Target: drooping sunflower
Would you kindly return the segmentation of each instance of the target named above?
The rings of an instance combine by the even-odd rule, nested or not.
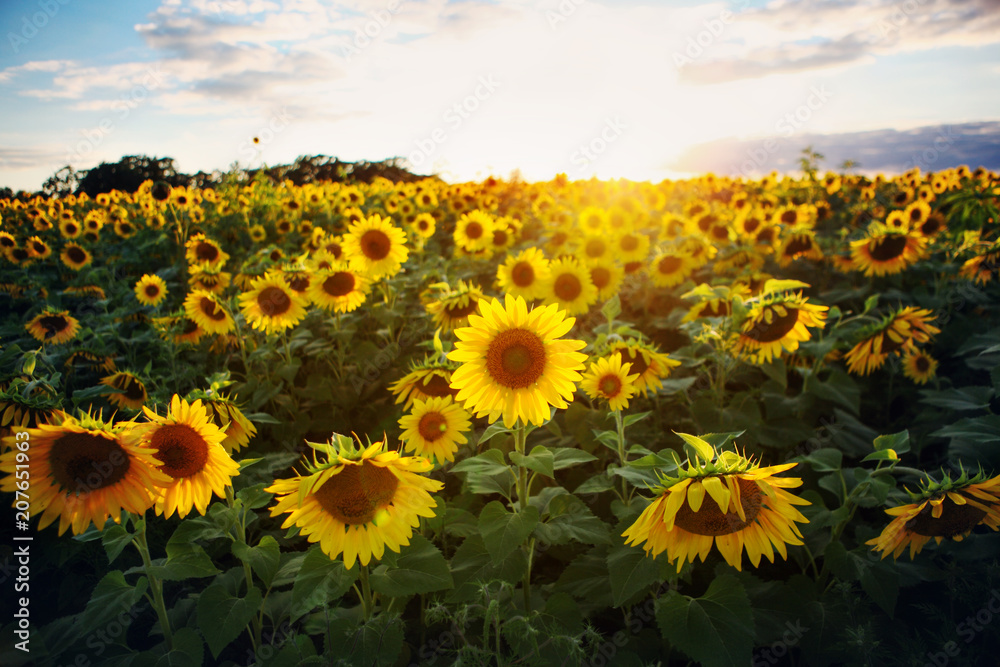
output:
[[[57,344],[62,344],[75,338],[80,328],[80,324],[78,320],[69,315],[68,311],[55,311],[48,308],[33,318],[25,325],[25,329],[37,340],[44,343]]]
[[[20,429],[31,428],[51,421],[53,416],[62,413],[60,409],[61,403],[54,388],[42,382],[33,381],[29,382],[27,378],[16,378],[8,382],[0,383],[0,439]],[[7,449],[0,440],[0,454]]]
[[[197,322],[183,315],[153,318],[153,324],[163,339],[178,344],[196,344],[206,333]]]
[[[168,292],[165,281],[159,276],[154,274],[144,274],[136,284],[134,290],[137,300],[144,305],[155,306],[159,305],[166,297]]]
[[[630,364],[630,371],[638,375],[634,382],[637,392],[641,392],[645,395],[662,387],[662,380],[670,375],[672,368],[680,366],[681,362],[670,358],[667,354],[660,352],[656,346],[631,338],[623,340],[612,342],[607,353],[612,354],[619,353],[623,362]]]
[[[403,263],[407,260],[408,250],[405,244],[406,237],[404,232],[392,225],[390,219],[374,214],[349,226],[348,233],[344,236],[343,249],[352,269],[374,280],[398,273]]]
[[[76,271],[80,270],[84,267],[91,263],[93,258],[90,252],[78,244],[74,243],[67,243],[60,254],[60,258],[64,265]]]
[[[109,517],[118,522],[123,510],[141,515],[152,505],[156,487],[169,482],[169,478],[157,471],[153,451],[146,447],[126,440],[123,427],[115,427],[89,415],[76,418],[56,412],[51,418],[54,423],[41,425],[27,431],[31,447],[31,455],[27,464],[32,486],[29,511],[32,516],[41,515],[37,530],[43,529],[59,518],[58,534],[62,535],[70,526],[74,535],[82,534],[92,524],[101,530]],[[16,490],[15,470],[19,468],[16,449],[17,435],[11,435],[4,439],[5,445],[13,449],[0,456],[0,471],[9,473],[0,483],[0,490],[12,493]]]
[[[549,417],[549,405],[564,409],[572,399],[586,356],[578,351],[585,346],[584,341],[561,339],[575,324],[575,318],[568,317],[554,305],[535,308],[529,312],[523,298],[506,295],[504,305],[496,299],[479,301],[480,315],[469,315],[470,326],[454,331],[458,340],[448,358],[462,364],[452,375],[451,386],[459,391],[456,400],[478,416],[487,415],[491,424],[502,416],[505,427],[510,428],[518,421],[540,425]]]
[[[195,507],[203,516],[214,494],[223,499],[232,477],[239,475],[239,466],[230,456],[221,444],[226,438],[225,432],[213,423],[200,399],[190,403],[174,394],[167,415],[161,417],[144,406],[143,410],[149,422],[135,427],[126,437],[152,450],[159,471],[168,476],[171,481],[159,488],[155,503],[156,514],[169,518],[176,512],[182,519]]]
[[[396,395],[395,403],[401,403],[405,401],[404,409],[409,409],[415,400],[428,400],[435,397],[455,397],[459,391],[449,386],[454,368],[450,365],[426,360],[422,362],[416,362],[411,366],[411,370],[402,378],[389,386],[389,390]]]
[[[276,504],[270,509],[271,516],[288,513],[282,528],[298,526],[310,542],[319,542],[321,549],[332,559],[342,555],[344,566],[349,570],[357,562],[366,567],[373,559],[381,559],[386,548],[398,553],[401,547],[407,545],[420,517],[433,517],[437,504],[430,494],[443,488],[442,482],[426,478],[420,474],[431,470],[432,464],[423,457],[401,457],[397,451],[387,451],[387,440],[378,441],[365,448],[356,448],[349,438],[335,434],[328,444],[307,443],[314,449],[313,463],[305,462],[306,475],[278,480],[265,490],[276,495]],[[325,455],[325,461],[316,460],[316,451]]]
[[[399,419],[399,426],[403,431],[400,437],[405,444],[405,450],[433,460],[440,464],[453,461],[459,445],[467,443],[469,439],[464,435],[470,428],[470,414],[453,400],[451,396],[429,398],[425,401],[417,399],[413,403],[413,407],[410,413]]]
[[[775,476],[797,465],[793,463],[764,467],[732,451],[716,453],[707,442],[694,436],[681,435],[690,443],[695,440],[702,457],[677,470],[674,476],[662,476],[660,485],[654,489],[659,494],[623,534],[628,545],[643,544],[644,550],[654,558],[665,551],[669,562],[676,560],[677,571],[697,557],[704,562],[714,544],[727,563],[741,571],[744,548],[753,566],[758,567],[762,556],[774,563],[774,551],[787,558],[786,544],[802,545],[802,535],[796,524],[809,522],[794,506],[810,503],[785,490],[801,486],[801,479]]]
[[[620,353],[614,353],[607,357],[603,357],[591,362],[589,369],[584,373],[580,388],[593,399],[603,399],[607,401],[611,411],[619,411],[627,408],[629,402],[636,390],[635,381],[639,378],[638,374],[629,375],[631,364],[622,362],[622,357]]]
[[[621,266],[611,260],[607,260],[603,262],[591,264],[588,268],[591,279],[597,291],[597,295],[598,301],[605,301],[611,298],[618,293],[624,279],[624,271]]]
[[[542,298],[544,291],[544,284],[550,274],[550,268],[549,261],[539,249],[533,247],[525,250],[514,256],[508,256],[504,263],[499,266],[497,272],[497,279],[500,289],[506,293],[522,297],[527,301]]]
[[[909,378],[917,384],[926,384],[929,380],[935,376],[936,370],[938,365],[938,361],[925,352],[915,349],[904,354],[903,361],[903,371],[905,376]]]
[[[774,292],[767,293],[748,302],[752,307],[739,333],[735,349],[737,353],[745,356],[754,363],[767,363],[781,355],[783,350],[791,353],[797,350],[800,342],[811,339],[810,327],[824,328],[828,307],[809,303],[802,293]]]
[[[590,272],[573,257],[563,257],[550,263],[550,274],[543,286],[543,299],[548,304],[557,305],[565,310],[568,315],[585,314],[597,300],[597,289],[590,277]]]
[[[99,300],[103,300],[107,298],[104,290],[100,286],[94,285],[77,285],[66,287],[62,292],[63,294],[80,298],[93,298]]]
[[[863,271],[865,276],[881,276],[899,273],[921,258],[926,241],[921,235],[905,233],[894,233],[884,230],[870,231],[868,237],[851,242],[852,264],[856,270]]]
[[[882,366],[890,354],[899,355],[914,349],[914,343],[925,343],[941,330],[929,323],[936,317],[931,310],[909,306],[900,309],[884,317],[882,321],[862,332],[862,339],[844,356],[850,373],[866,376]]]
[[[136,375],[127,371],[119,371],[101,379],[100,384],[116,389],[116,393],[108,395],[108,401],[121,408],[129,408],[133,410],[138,410],[142,408],[148,397],[145,385]]]
[[[694,271],[695,265],[688,256],[679,250],[673,250],[666,252],[661,251],[654,259],[648,270],[654,284],[659,287],[670,287],[681,283]]]
[[[919,493],[907,491],[912,503],[887,509],[887,514],[894,517],[879,536],[865,543],[881,553],[883,559],[891,553],[896,560],[908,546],[911,561],[932,538],[938,545],[946,538],[961,542],[977,525],[984,525],[996,531],[1000,528],[1000,476],[987,479],[981,472],[971,478],[963,471],[958,479],[952,481],[948,475],[940,482],[922,483]]]
[[[200,233],[189,238],[185,245],[186,249],[186,259],[189,265],[194,266],[205,265],[219,269],[228,261],[229,256],[217,242]]]
[[[342,261],[331,269],[319,271],[311,277],[307,293],[310,302],[323,309],[343,313],[351,312],[359,307],[366,300],[366,291],[369,283],[368,278]]]
[[[232,280],[232,274],[222,270],[222,264],[217,264],[213,265],[207,264],[193,265],[189,267],[189,276],[188,281],[190,288],[202,290],[218,295],[222,293],[230,284]]]
[[[250,291],[239,296],[242,313],[252,328],[269,333],[279,333],[298,324],[306,314],[307,301],[288,286],[281,274],[275,271],[271,271],[252,282]]]
[[[251,438],[255,436],[257,431],[255,425],[244,415],[231,396],[214,391],[210,395],[205,392],[191,394],[201,399],[209,416],[217,426],[225,432],[226,437],[221,443],[226,452],[230,455],[247,446]]]
[[[468,316],[477,310],[479,301],[486,297],[477,285],[460,280],[454,290],[445,283],[438,283],[439,289],[435,297],[425,305],[426,311],[433,316],[436,326],[441,327],[444,332],[468,325]]]
[[[965,261],[959,271],[959,275],[964,278],[975,282],[984,285],[990,281],[1000,270],[1000,242],[997,242],[988,250]]]
[[[192,290],[184,301],[184,307],[188,318],[197,323],[200,328],[209,334],[227,334],[234,329],[235,324],[232,318],[225,308],[212,293],[204,290]]]

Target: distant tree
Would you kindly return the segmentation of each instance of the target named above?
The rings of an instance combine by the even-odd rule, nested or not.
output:
[[[71,166],[67,165],[57,171],[45,181],[42,187],[42,193],[48,196],[63,197],[75,192],[79,186],[80,180],[79,175]]]
[[[12,189],[8,187],[2,187],[0,190],[0,199],[11,199],[14,197],[14,193]]]
[[[172,186],[187,185],[191,177],[177,172],[173,164],[173,158],[151,158],[144,155],[138,156],[126,156],[116,163],[103,163],[87,171],[80,181],[77,192],[85,192],[90,196],[113,190],[128,192],[135,192],[144,181],[148,180],[165,182]]]

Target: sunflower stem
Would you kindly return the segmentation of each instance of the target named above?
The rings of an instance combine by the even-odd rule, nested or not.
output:
[[[164,601],[162,580],[151,573],[152,566],[148,544],[146,537],[146,521],[133,516],[133,524],[137,526],[137,531],[132,541],[142,558],[145,572],[148,579],[153,600],[153,606],[157,614],[168,651],[173,649],[172,632]]]
[[[524,598],[525,615],[530,614],[531,605],[530,600],[530,586],[532,559],[534,540],[521,546],[525,549],[527,565],[522,586]],[[523,512],[527,509],[529,500],[528,489],[528,479],[527,470],[523,465],[518,465],[517,486],[517,504],[518,512]],[[526,424],[519,418],[514,431],[514,437],[515,451],[523,456],[525,454],[527,433]]]
[[[364,620],[366,622],[370,620],[373,614],[374,603],[369,582],[369,573],[367,565],[360,565],[360,578],[362,590],[361,601]]]
[[[235,540],[241,543],[245,546],[249,547],[246,537],[246,509],[239,511],[239,520],[234,527]],[[254,650],[261,645],[262,626],[262,619],[254,615],[252,621],[251,638]],[[250,591],[253,587],[253,577],[252,570],[248,562],[244,560],[242,561],[246,587],[246,592],[249,596]],[[235,509],[235,497],[233,488],[230,484],[225,487],[227,504],[231,509]]]
[[[624,468],[627,466],[627,455],[625,451],[625,442],[623,418],[620,410],[613,410],[616,424],[618,453],[621,467]],[[627,508],[630,503],[631,492],[625,478],[621,477],[622,492],[621,493],[623,502]]]

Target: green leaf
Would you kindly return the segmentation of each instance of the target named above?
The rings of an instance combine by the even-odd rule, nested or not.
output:
[[[952,410],[978,410],[987,409],[995,393],[993,387],[985,386],[969,386],[960,388],[953,388],[942,390],[921,390],[923,397],[920,401],[926,404]]]
[[[607,320],[612,321],[616,319],[622,312],[620,298],[617,293],[602,306],[601,312]]]
[[[299,618],[320,605],[334,602],[346,593],[358,577],[359,568],[345,569],[342,559],[332,560],[320,549],[319,545],[314,545],[308,551],[296,576],[292,590],[293,604],[289,611],[290,622],[294,623]]]
[[[637,413],[624,416],[623,421],[623,426],[626,428],[645,419],[653,413],[650,410],[645,412]]]
[[[120,524],[115,524],[110,526],[103,531],[102,542],[107,554],[110,565],[132,541],[134,535]]]
[[[699,437],[710,445],[717,451],[719,451],[731,442],[740,437],[745,433],[745,429],[740,431],[717,433],[708,433],[704,434]]]
[[[861,460],[864,462],[876,460],[876,461],[889,460],[899,460],[897,452],[892,449],[885,449],[883,450],[877,451],[867,455]]]
[[[580,484],[573,493],[580,494],[587,494],[600,493],[614,488],[614,481],[607,474],[602,472]]]
[[[898,454],[905,453],[910,451],[908,429],[904,431],[888,435],[880,435],[874,439],[873,444],[876,451],[893,450]]]
[[[548,505],[548,520],[535,526],[535,534],[540,540],[553,545],[577,542],[594,545],[611,543],[608,526],[591,512],[589,508],[577,497],[563,493],[552,498]]]
[[[810,287],[810,284],[801,281],[788,279],[787,280],[777,279],[770,279],[765,282],[762,292],[762,296],[777,292],[805,289]]]
[[[711,445],[700,437],[684,433],[679,433],[674,431],[690,448],[696,455],[704,461],[711,461],[714,457],[714,453]]]
[[[370,667],[388,667],[395,663],[402,649],[404,634],[404,625],[398,615],[380,614],[360,626],[351,626],[347,632],[335,633],[332,647],[334,656],[340,659],[337,664]]]
[[[200,578],[212,576],[220,573],[203,548],[195,544],[189,544],[185,545],[168,543],[167,547],[168,559],[158,559],[149,569],[149,574],[162,580],[173,581],[178,581],[190,578]],[[133,568],[133,570],[142,571],[142,568]]]
[[[879,299],[880,295],[876,293],[877,294],[873,294],[866,299],[864,303],[864,308],[862,314],[866,314],[876,307]]]
[[[416,534],[411,539],[410,545],[403,548],[398,556],[387,551],[382,563],[371,573],[371,586],[373,591],[391,597],[397,597],[427,593],[452,588],[454,584],[447,563],[439,550],[423,536]]]
[[[468,458],[461,461],[451,468],[453,473],[462,472],[471,472],[479,474],[492,475],[511,470],[505,460],[502,450],[490,449],[474,457]]]
[[[597,460],[597,457],[583,450],[566,447],[552,450],[553,458],[553,469],[558,470],[573,466],[581,463],[585,463]]]
[[[199,595],[197,606],[197,619],[198,625],[214,657],[218,658],[223,649],[236,639],[246,628],[262,603],[262,596],[260,590],[253,586],[245,597],[235,597],[220,584],[212,584]]]
[[[799,459],[810,464],[814,471],[819,472],[831,472],[840,470],[842,465],[843,455],[841,451],[833,448],[823,448],[815,451],[806,456]]]
[[[694,660],[698,661],[705,667],[743,667],[751,662],[754,632],[754,618],[744,587],[737,578],[731,575],[720,575],[713,580],[704,596],[697,598],[688,598],[671,589],[658,601],[656,617],[663,637]]]
[[[281,554],[279,546],[275,538],[269,535],[265,535],[257,546],[251,547],[241,542],[234,542],[232,546],[232,553],[242,561],[248,563],[253,571],[261,580],[265,588],[269,588],[279,568]]]
[[[497,564],[523,544],[537,524],[539,519],[539,514],[537,509],[529,505],[523,510],[515,514],[507,511],[499,501],[492,501],[486,505],[480,513],[479,526],[481,536],[494,564]]]
[[[263,490],[269,485],[265,483],[261,483],[245,488],[236,493],[236,498],[242,502],[244,508],[248,510],[257,509],[267,506],[273,498],[273,494]]]
[[[859,414],[861,393],[859,384],[844,371],[839,368],[831,368],[826,381],[821,381],[817,374],[807,374],[804,385],[804,392],[808,393],[824,402],[828,402],[843,408],[854,415]]]
[[[79,638],[107,625],[124,613],[134,617],[135,607],[142,599],[148,585],[147,577],[141,577],[134,586],[126,582],[122,572],[116,570],[108,573],[97,583],[83,612],[79,615],[76,623],[72,629]]]
[[[204,644],[200,635],[192,628],[185,627],[172,632],[173,648],[156,661],[155,667],[200,667],[204,661]]]
[[[550,478],[554,478],[554,455],[549,449],[541,445],[536,445],[527,456],[515,451],[510,452],[509,456],[512,462],[516,465],[524,467],[546,476]]]
[[[877,603],[890,618],[894,618],[894,611],[899,589],[899,577],[896,569],[887,566],[883,563],[878,563],[866,568],[861,573],[861,584],[866,593]]]
[[[513,433],[512,429],[507,428],[504,426],[502,421],[497,421],[487,427],[477,443],[477,446],[482,444],[490,440],[499,435]]]
[[[620,606],[638,592],[648,589],[660,579],[659,574],[660,570],[659,566],[653,558],[647,556],[643,549],[632,546],[620,546],[608,551],[607,562],[613,602],[615,607]]]
[[[512,584],[521,580],[527,567],[527,562],[523,551],[515,550],[510,557],[502,560],[499,564],[495,564],[480,535],[476,534],[464,540],[451,559],[451,569],[456,588],[446,595],[449,602],[465,602],[478,598],[477,585],[482,582],[504,581]]]

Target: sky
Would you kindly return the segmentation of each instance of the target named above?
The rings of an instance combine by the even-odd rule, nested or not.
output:
[[[516,168],[527,180],[547,180],[556,175],[660,181],[706,171],[746,176],[793,168],[798,150],[811,144],[824,154],[823,169],[853,158],[864,169],[892,173],[917,165],[928,171],[970,162],[1000,170],[1000,0],[742,0],[709,3],[629,0],[289,0],[4,0],[0,5],[0,186],[33,190],[64,164],[79,170],[132,154],[174,158],[178,170],[188,173],[293,162],[297,156],[324,154],[350,161],[403,157],[415,173],[435,173],[452,182],[510,175]]]

